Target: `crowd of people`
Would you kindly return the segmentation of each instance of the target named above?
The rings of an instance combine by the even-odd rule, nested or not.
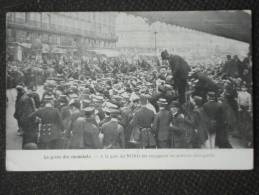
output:
[[[50,65],[39,65],[24,63],[10,62],[8,66],[7,83],[9,88],[17,87],[17,95],[14,116],[18,123],[18,132],[23,138],[22,149],[75,149],[150,148],[233,148],[228,138],[231,134],[244,142],[246,147],[252,147],[253,142],[252,119],[252,64],[250,54],[242,61],[236,56],[227,55],[226,61],[208,66],[201,64],[190,65],[183,57],[169,53],[165,50],[161,53],[162,65],[152,65],[145,63],[128,64],[117,59],[107,60],[93,64],[85,61],[79,64],[65,64],[54,63]],[[44,89],[43,95],[38,93],[38,88],[43,85]]]

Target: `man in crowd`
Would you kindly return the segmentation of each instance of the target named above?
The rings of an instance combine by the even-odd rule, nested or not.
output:
[[[125,148],[125,143],[124,128],[119,123],[118,117],[120,113],[121,112],[117,109],[116,109],[113,108],[106,111],[110,114],[111,119],[107,122],[102,125],[101,130],[101,131],[103,135],[103,145],[104,149],[114,149]]]
[[[57,108],[54,108],[54,103],[52,97],[45,98],[44,106],[36,111],[30,114],[29,118],[32,119],[37,116],[41,121],[39,129],[38,144],[38,148],[41,149],[59,149],[63,147],[62,138],[63,128],[64,130],[63,125],[61,117],[59,112]]]
[[[138,147],[143,148],[152,148],[156,146],[155,138],[154,133],[151,128],[154,120],[155,115],[153,111],[147,108],[148,99],[146,94],[141,94],[140,98],[140,102],[141,106],[136,112],[133,117],[131,124],[133,128],[133,136],[138,143]]]
[[[41,118],[38,148],[134,148],[152,148],[156,147],[163,148],[193,148],[206,147],[206,130],[209,132],[210,147],[229,147],[228,138],[228,127],[234,115],[227,109],[236,104],[236,113],[238,113],[237,103],[234,95],[229,102],[230,91],[238,90],[234,80],[228,73],[222,80],[221,69],[217,67],[197,65],[197,73],[195,79],[189,78],[189,65],[182,57],[175,55],[170,55],[165,50],[161,55],[163,60],[169,61],[170,68],[146,66],[144,68],[140,66],[133,70],[129,67],[126,72],[123,63],[119,60],[107,62],[107,70],[103,72],[95,61],[94,66],[89,62],[91,74],[87,76],[70,78],[80,72],[76,67],[68,66],[62,77],[46,78],[45,91],[42,100],[43,108],[39,107],[37,97],[31,94],[36,92],[30,89],[27,94],[18,88],[18,95],[15,116],[20,124],[23,120],[21,109],[20,100],[22,96],[28,96],[32,113],[37,109],[35,116]],[[191,97],[202,97],[202,103],[191,103]],[[250,98],[240,92],[240,105],[244,105],[243,97]],[[203,125],[197,122],[200,116],[204,120]],[[155,73],[160,71],[160,75],[154,74],[151,80],[149,74]],[[225,92],[221,99],[222,104],[216,99]],[[232,83],[230,87],[226,86],[227,81]],[[189,87],[189,91],[187,95],[184,89]],[[206,127],[206,116],[210,124]],[[91,112],[90,107],[94,107],[94,113]],[[68,143],[63,143],[64,136]],[[54,69],[54,77],[58,71]],[[113,104],[113,108],[105,109]],[[33,130],[37,132],[37,125]],[[23,101],[23,106],[28,101]],[[46,133],[41,129],[47,129]],[[252,84],[248,81],[247,86]],[[100,144],[96,139],[99,137]]]
[[[183,104],[185,101],[185,90],[186,92],[188,73],[190,72],[190,68],[187,62],[181,57],[177,55],[169,55],[169,54],[166,49],[165,51],[162,52],[161,55],[162,60],[168,60],[170,68],[171,68],[173,77],[174,79],[174,84],[179,96],[179,100],[180,104]]]
[[[156,133],[157,143],[158,148],[169,148],[170,146],[170,133],[171,135],[170,129],[170,125],[172,121],[172,116],[171,112],[167,109],[167,103],[166,99],[161,98],[158,100],[159,110],[159,111],[156,116],[154,122],[153,128]]]
[[[34,112],[36,108],[35,105],[34,99],[28,96],[25,90],[22,86],[17,86],[18,93],[16,103],[16,107],[14,117],[17,119],[18,123],[20,129],[21,127],[23,134],[23,146],[27,143],[36,142],[36,131],[37,131],[35,123],[35,118],[29,118],[30,114]]]

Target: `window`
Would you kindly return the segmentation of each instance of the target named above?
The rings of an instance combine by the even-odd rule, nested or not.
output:
[[[47,34],[43,34],[42,37],[42,42],[47,43],[49,42],[49,35]]]
[[[15,20],[19,23],[25,23],[26,20],[25,16],[25,12],[16,12],[15,15]]]
[[[12,21],[13,23],[14,19],[14,13],[12,12],[10,12],[6,14],[6,17],[7,21]]]

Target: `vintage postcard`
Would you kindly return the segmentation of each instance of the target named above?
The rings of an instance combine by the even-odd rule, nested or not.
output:
[[[253,169],[253,121],[252,44],[252,13],[248,10],[223,10],[221,11],[171,11],[133,12],[7,12],[6,17],[6,77],[7,81],[6,92],[6,171],[42,171],[87,170],[189,169],[244,170]]]

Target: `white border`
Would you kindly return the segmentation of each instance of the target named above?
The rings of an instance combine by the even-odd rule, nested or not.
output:
[[[107,150],[103,149],[97,150],[81,150],[6,150],[6,171],[54,171],[77,170],[173,170],[177,169],[184,170],[188,169],[211,170],[249,170],[253,169],[253,149],[215,149],[211,150],[203,149],[124,149],[113,149]]]

